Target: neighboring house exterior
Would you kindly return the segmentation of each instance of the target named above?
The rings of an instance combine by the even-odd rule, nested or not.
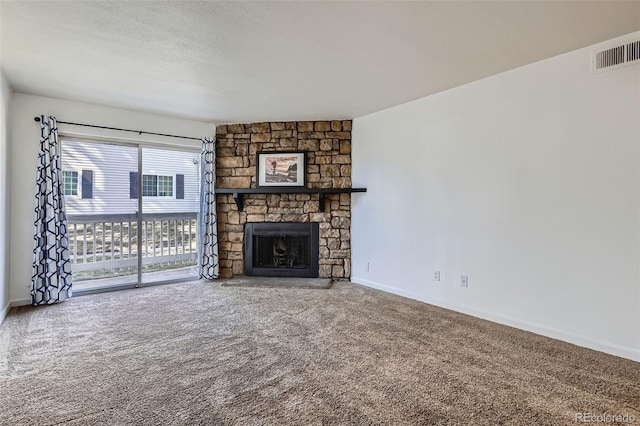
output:
[[[62,176],[67,215],[99,215],[136,213],[138,209],[138,147],[98,143],[62,140]],[[143,213],[164,213],[195,212],[199,211],[199,178],[200,174],[199,153],[195,152],[142,148],[142,189]]]

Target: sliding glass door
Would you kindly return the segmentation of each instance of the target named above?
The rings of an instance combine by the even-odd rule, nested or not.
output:
[[[69,232],[74,291],[93,291],[114,288],[128,288],[142,285],[197,278],[197,218],[199,202],[199,156],[197,152],[148,147],[134,144],[116,144],[100,141],[62,139],[62,175]]]
[[[70,250],[74,285],[74,290],[90,290],[99,288],[137,285],[139,265],[138,240],[138,199],[131,190],[130,172],[138,170],[138,147],[71,140],[62,140],[62,176],[68,225]]]
[[[142,222],[141,226],[142,258],[142,283],[151,283],[195,278],[197,274],[197,217],[199,209],[199,153],[191,151],[182,151],[154,148],[142,148]]]

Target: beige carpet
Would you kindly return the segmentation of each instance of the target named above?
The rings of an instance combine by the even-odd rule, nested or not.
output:
[[[398,424],[541,425],[575,424],[575,413],[634,415],[640,423],[640,364],[348,283],[337,283],[329,290],[274,288],[222,288],[219,283],[194,282],[79,297],[54,307],[13,309],[0,328],[0,425],[151,425]]]

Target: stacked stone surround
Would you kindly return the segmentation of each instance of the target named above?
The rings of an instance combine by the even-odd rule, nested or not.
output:
[[[351,188],[351,120],[345,121],[325,121],[281,122],[219,125],[216,129],[216,188],[256,188],[256,153],[262,151],[305,151],[307,155],[306,181],[309,188]],[[244,194],[244,211],[239,211],[231,194],[218,194],[217,199],[218,237],[221,278],[243,275],[244,267],[243,251],[244,225],[248,222],[318,222],[320,230],[319,276],[338,280],[349,279],[351,272],[350,230],[351,222],[351,194],[327,194],[325,198],[325,212],[320,212],[318,194]]]

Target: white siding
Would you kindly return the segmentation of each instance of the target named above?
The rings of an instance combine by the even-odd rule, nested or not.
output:
[[[138,200],[130,198],[130,172],[136,172],[138,164],[137,147],[63,140],[62,169],[78,172],[78,196],[65,196],[67,215],[83,214],[128,214],[137,212]],[[150,174],[173,177],[173,197],[143,197],[143,213],[154,213],[197,212],[199,204],[199,165],[196,161],[200,155],[196,152],[176,151],[143,148],[143,174]],[[93,197],[89,199],[82,199],[82,170],[93,170]],[[176,199],[176,174],[184,174],[184,199]]]
[[[137,171],[137,148],[128,146],[101,144],[85,142],[67,141],[62,141],[62,169],[69,171],[78,171],[78,196],[65,196],[67,214],[71,215],[80,214],[114,214],[135,213],[137,209],[137,200],[129,198],[129,171]],[[82,170],[93,170],[93,196],[90,200],[81,198],[82,184],[81,180]]]
[[[143,148],[143,162],[142,169],[144,174],[173,177],[173,197],[143,197],[143,213],[150,213],[198,212],[199,208],[199,175],[200,165],[198,161],[200,154],[196,152],[174,151],[169,151],[162,149]],[[184,174],[184,199],[176,199],[176,174]]]

